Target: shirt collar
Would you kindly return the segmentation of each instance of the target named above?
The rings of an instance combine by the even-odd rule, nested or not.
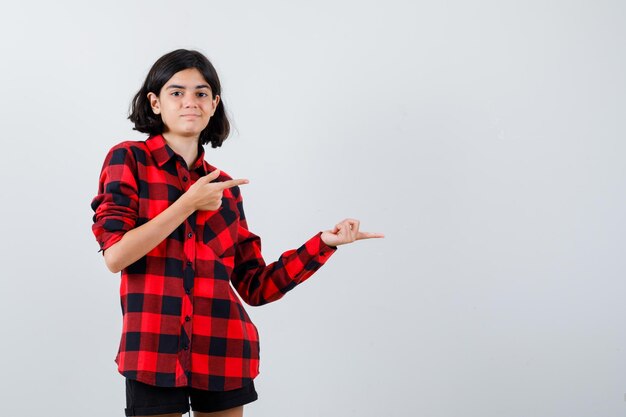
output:
[[[159,167],[161,167],[171,159],[177,155],[167,143],[162,135],[158,134],[147,139],[146,142],[147,146]],[[203,146],[199,144],[198,147],[198,156],[196,161],[190,170],[195,170],[201,168],[204,170],[204,175],[209,172],[209,166],[204,159],[205,152]]]

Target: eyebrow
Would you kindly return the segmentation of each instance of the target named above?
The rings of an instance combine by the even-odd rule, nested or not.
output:
[[[168,86],[167,89],[185,89],[185,86],[173,84],[173,85]],[[210,86],[206,84],[196,85],[195,89],[199,89],[206,88],[210,89]]]

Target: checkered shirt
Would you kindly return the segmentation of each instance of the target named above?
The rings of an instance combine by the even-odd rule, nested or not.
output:
[[[249,305],[260,305],[280,299],[285,293],[304,281],[325,263],[336,249],[325,244],[318,233],[297,249],[284,252],[276,262],[266,265],[262,255],[260,238],[248,230],[239,187],[224,190],[221,208],[216,211],[196,211],[161,243],[142,258],[122,270],[120,291],[123,320],[123,329],[118,353],[115,360],[122,375],[148,384],[167,387],[188,386],[204,390],[219,391],[237,389],[249,383],[259,372],[259,335],[234,290]],[[120,240],[125,232],[149,221],[173,203],[197,180],[215,169],[204,160],[204,149],[200,145],[198,159],[191,169],[167,144],[161,134],[142,141],[127,141],[114,146],[106,155],[99,181],[98,193],[91,203],[94,214],[93,232],[103,251]],[[232,179],[222,172],[216,182]]]

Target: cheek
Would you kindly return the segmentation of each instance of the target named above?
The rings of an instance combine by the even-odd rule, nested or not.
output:
[[[167,112],[162,112],[161,114],[161,118],[164,124],[168,125],[171,121],[171,118],[169,113]]]
[[[213,106],[209,103],[210,104],[206,104],[203,108],[204,113],[209,117],[214,114],[214,110]]]
[[[171,104],[167,103],[169,104],[162,104],[161,113],[161,115],[164,121],[167,120],[173,120],[176,114],[176,112],[174,108]]]

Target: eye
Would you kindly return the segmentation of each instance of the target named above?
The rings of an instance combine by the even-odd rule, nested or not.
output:
[[[196,94],[198,95],[196,96],[201,97],[208,97],[208,94],[204,92],[200,92]]]
[[[177,97],[182,96],[183,93],[180,91],[175,91],[171,93],[171,95]]]

